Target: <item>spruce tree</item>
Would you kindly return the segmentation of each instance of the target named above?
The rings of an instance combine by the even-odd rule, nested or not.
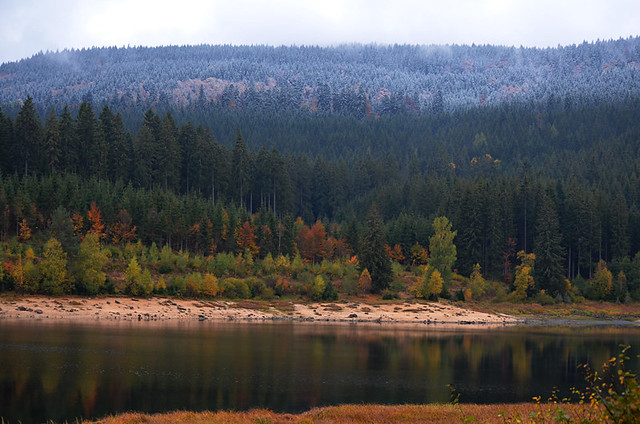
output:
[[[564,250],[561,244],[562,238],[559,228],[559,224],[558,215],[554,204],[551,198],[545,194],[542,200],[536,223],[536,233],[534,253],[536,257],[536,263],[534,276],[539,289],[544,289],[548,294],[553,295],[559,292],[564,294],[565,288],[563,283],[564,277]]]
[[[391,261],[387,255],[385,247],[386,243],[384,225],[375,205],[372,205],[368,213],[365,223],[365,229],[360,242],[360,249],[359,262],[360,270],[368,269],[371,278],[373,293],[378,293],[389,287],[389,284],[392,279]]]
[[[60,132],[59,125],[54,109],[52,107],[45,123],[44,133],[45,151],[48,171],[52,173],[59,171],[62,153],[61,148]]]
[[[24,175],[29,175],[29,163],[33,164],[37,162],[37,156],[40,151],[41,139],[41,129],[40,122],[35,109],[32,98],[28,96],[18,114],[16,119],[15,130],[15,149],[16,157],[21,165],[23,164]]]

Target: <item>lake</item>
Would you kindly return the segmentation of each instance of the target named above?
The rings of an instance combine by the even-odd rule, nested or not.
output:
[[[357,324],[182,322],[97,322],[93,324],[64,322],[0,321],[0,416],[11,422],[41,422],[47,419],[72,420],[77,417],[93,418],[124,411],[158,412],[176,410],[242,410],[261,407],[276,411],[299,412],[313,407],[349,403],[380,403],[387,404],[448,402],[450,394],[447,384],[453,384],[461,394],[461,402],[492,403],[530,401],[534,395],[548,396],[556,385],[563,391],[572,386],[583,387],[583,377],[577,365],[588,362],[598,367],[619,350],[619,344],[632,345],[632,368],[638,370],[637,352],[640,347],[640,327],[579,326],[472,328],[449,328],[434,326],[406,328]]]

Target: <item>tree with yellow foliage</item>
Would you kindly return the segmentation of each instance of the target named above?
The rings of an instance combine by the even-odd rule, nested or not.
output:
[[[26,219],[24,218],[20,221],[19,225],[19,229],[17,239],[22,242],[24,242],[30,239],[32,235],[31,230]]]
[[[514,291],[510,295],[511,300],[516,301],[524,301],[527,297],[527,288],[533,288],[535,283],[533,276],[532,276],[535,259],[535,255],[532,253],[528,254],[523,251],[519,251],[516,256],[520,260],[520,264],[516,268],[514,283]]]

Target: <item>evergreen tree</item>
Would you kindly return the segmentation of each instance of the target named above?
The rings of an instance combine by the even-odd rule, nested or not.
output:
[[[14,168],[14,163],[12,162],[13,156],[11,151],[13,147],[13,123],[10,117],[4,115],[0,106],[0,152],[3,152],[0,156],[0,171],[6,174],[11,172]]]
[[[143,123],[136,137],[134,147],[136,165],[135,170],[136,181],[139,186],[149,189],[153,188],[158,178],[158,148],[159,144],[158,140],[160,131],[160,120],[150,108],[145,114]]]
[[[158,165],[160,176],[160,182],[165,190],[170,189],[176,191],[179,189],[180,179],[180,167],[175,165],[182,163],[181,151],[178,143],[179,131],[171,114],[168,112],[162,122],[159,138],[159,144],[158,148],[159,152]]]
[[[62,153],[61,160],[61,168],[68,172],[74,173],[78,171],[78,166],[80,159],[80,147],[78,142],[77,131],[75,122],[70,113],[67,106],[65,106],[59,120],[60,148]]]
[[[101,148],[97,122],[95,116],[91,103],[87,102],[83,102],[79,108],[76,127],[78,146],[78,170],[81,175],[88,177],[97,173],[99,166],[100,148]]]
[[[550,196],[545,194],[542,200],[536,223],[536,233],[534,253],[536,257],[536,263],[534,276],[539,289],[544,289],[548,294],[553,295],[558,293],[564,294],[565,290],[564,279],[564,250],[561,243],[562,239],[559,229],[558,215],[554,204]]]
[[[372,284],[372,292],[378,293],[389,287],[392,277],[391,261],[387,255],[385,247],[386,245],[384,225],[375,205],[372,205],[367,215],[365,222],[365,229],[360,242],[359,261],[360,270],[368,269],[370,275]]]
[[[61,169],[62,154],[61,145],[61,139],[59,125],[54,109],[52,108],[47,118],[44,129],[44,140],[47,168],[50,173],[55,173]]]
[[[41,151],[41,125],[35,109],[32,98],[28,96],[21,108],[16,119],[15,130],[15,140],[14,144],[15,152],[15,156],[19,164],[23,164],[23,176],[29,175],[29,169],[30,163],[33,168],[37,169],[37,165],[39,158],[38,156]]]
[[[628,256],[630,243],[628,233],[629,215],[626,201],[622,193],[618,193],[612,205],[611,212],[611,256],[613,260],[621,260]]]
[[[246,208],[245,195],[248,193],[250,181],[250,158],[247,146],[243,139],[242,134],[238,131],[232,153],[232,169],[231,171],[233,187],[233,199],[238,199],[240,208]]]

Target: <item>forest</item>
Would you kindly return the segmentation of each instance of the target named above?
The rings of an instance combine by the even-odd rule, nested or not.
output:
[[[419,281],[415,295],[467,298],[515,293],[520,300],[542,295],[558,302],[583,297],[616,301],[640,300],[640,78],[640,38],[550,49],[519,49],[488,46],[343,46],[335,48],[292,48],[211,46],[119,49],[113,48],[41,53],[23,61],[0,65],[0,238],[3,244],[2,289],[44,293],[48,248],[65,257],[65,273],[54,286],[66,292],[131,291],[125,272],[132,265],[151,291],[186,294],[180,279],[190,272],[201,281],[187,293],[200,296],[206,274],[220,283],[251,278],[249,296],[265,291],[282,295],[282,285],[302,284],[290,293],[312,296],[316,276],[340,293],[355,294],[361,288],[391,296]],[[447,265],[438,264],[436,223],[453,235]],[[81,284],[87,249],[95,250],[99,285]],[[451,280],[485,287],[465,296],[467,286],[450,288]],[[444,282],[427,288],[436,268]],[[26,266],[31,269],[31,285],[25,285]],[[372,240],[372,225],[380,237]]]
[[[478,275],[505,284],[505,291],[514,291],[519,268],[531,258],[517,252],[535,255],[529,296],[541,291],[561,300],[571,293],[573,282],[591,297],[624,300],[640,296],[640,227],[638,167],[640,133],[637,101],[568,110],[555,104],[464,111],[430,122],[452,138],[425,153],[403,156],[390,147],[384,155],[346,153],[338,159],[305,153],[281,153],[275,148],[250,149],[239,130],[230,148],[216,140],[210,129],[187,122],[178,127],[170,112],[161,117],[149,109],[137,134],[124,129],[121,115],[106,106],[97,114],[89,102],[82,103],[76,117],[65,109],[59,117],[52,110],[42,122],[31,98],[27,98],[15,120],[3,114],[0,138],[3,154],[0,205],[3,211],[0,232],[3,242],[20,244],[7,249],[5,267],[10,271],[25,242],[33,243],[32,260],[42,260],[49,237],[55,237],[65,254],[76,257],[86,233],[99,233],[98,242],[114,245],[124,261],[127,246],[141,254],[136,261],[153,263],[160,270],[160,250],[165,256],[165,270],[176,270],[174,251],[200,256],[194,270],[204,270],[206,258],[214,258],[210,267],[222,266],[215,277],[249,275],[253,272],[233,270],[246,260],[291,263],[297,258],[300,271],[330,261],[358,263],[370,243],[362,240],[371,226],[364,219],[372,203],[378,207],[382,240],[377,242],[400,268],[428,264],[436,217],[447,217],[454,231],[457,254],[448,268],[462,276]],[[390,119],[382,126],[379,121],[359,123],[371,131],[425,125],[425,119]],[[501,160],[485,152],[491,144],[507,146],[508,140],[539,146],[523,158],[523,149],[502,149]],[[601,294],[594,294],[587,283],[606,270],[610,275]],[[322,126],[338,133],[354,125],[328,117]],[[364,269],[352,266],[352,292]],[[15,287],[15,277],[6,271],[4,287]],[[356,143],[368,143],[353,136],[351,149],[367,151]],[[376,290],[388,289],[389,279]],[[214,265],[219,257],[227,265]]]

